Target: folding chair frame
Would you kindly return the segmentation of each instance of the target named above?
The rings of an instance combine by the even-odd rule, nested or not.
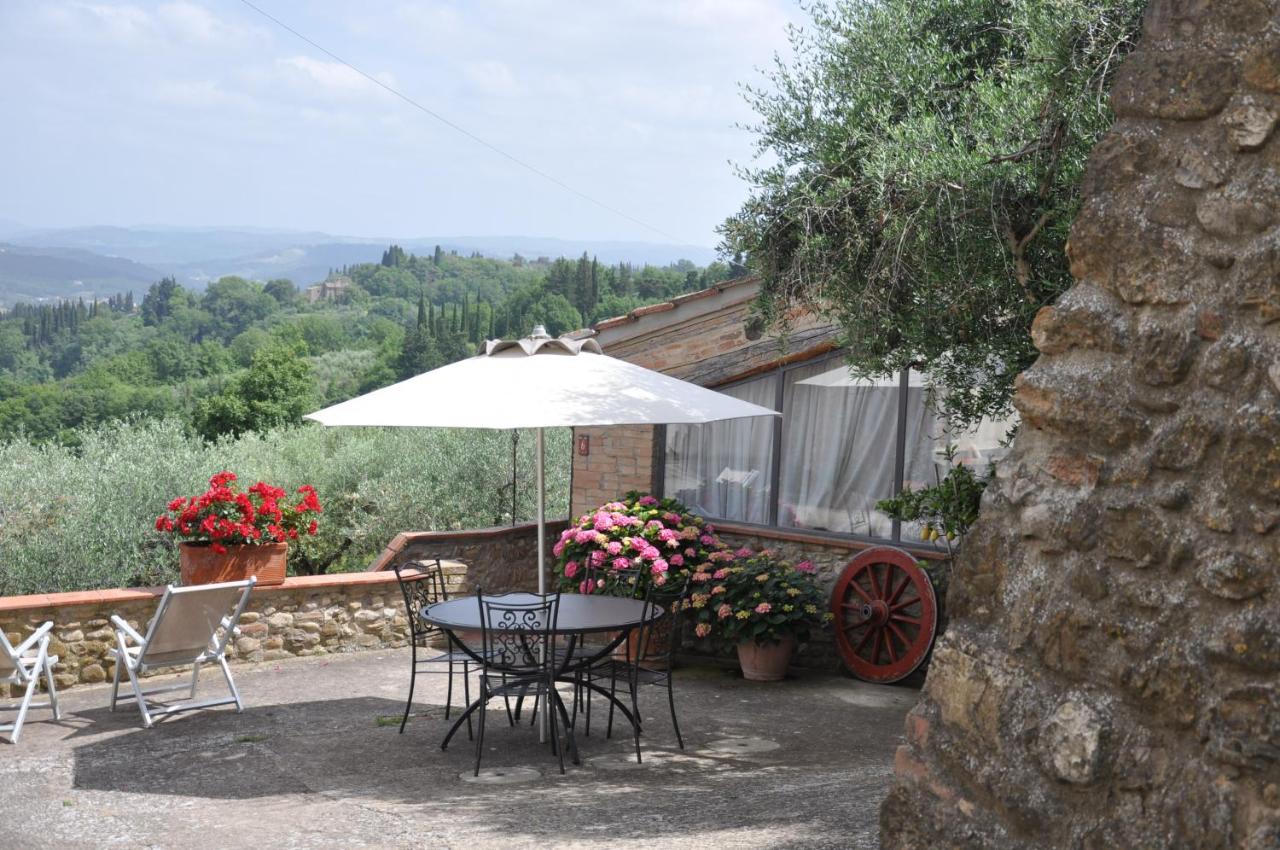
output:
[[[120,699],[119,690],[122,668],[127,675],[143,720],[144,727],[150,728],[157,717],[180,712],[235,703],[237,712],[242,712],[244,706],[225,657],[225,648],[231,638],[240,634],[237,624],[247,605],[257,577],[252,577],[246,582],[226,583],[244,586],[244,590],[232,614],[222,618],[220,622],[221,634],[212,636],[209,648],[193,660],[152,663],[146,662],[146,650],[174,595],[212,587],[208,585],[180,588],[169,585],[144,638],[117,614],[110,619],[116,628],[117,647],[110,651],[116,658],[111,697],[110,710],[114,712]],[[195,702],[201,665],[215,660],[220,665],[230,696]],[[192,664],[192,676],[189,685],[179,684],[143,689],[139,680],[142,674],[152,669],[184,666]],[[147,697],[186,690],[188,701],[170,705],[153,702]]]
[[[18,743],[28,710],[34,708],[53,708],[54,720],[61,720],[61,715],[52,668],[58,662],[58,657],[49,655],[50,633],[53,625],[51,621],[45,623],[16,647],[12,647],[4,635],[0,633],[0,649],[9,656],[15,668],[4,681],[24,687],[23,697],[17,704],[0,705],[0,710],[18,711],[14,722],[0,725],[0,732],[8,732],[11,745]],[[42,702],[32,701],[42,675],[45,679],[50,699]],[[23,657],[35,647],[38,654],[32,659]]]

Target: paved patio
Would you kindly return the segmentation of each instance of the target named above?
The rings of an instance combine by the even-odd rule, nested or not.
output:
[[[444,676],[419,677],[418,715],[398,734],[409,659],[406,651],[381,651],[236,668],[247,707],[242,715],[225,708],[174,716],[145,731],[132,707],[109,713],[105,687],[77,688],[64,694],[64,721],[54,724],[48,711],[32,711],[19,746],[0,745],[0,786],[6,793],[2,846],[11,848],[182,848],[195,846],[437,848],[869,848],[877,847],[877,808],[887,789],[904,714],[915,701],[916,691],[809,674],[781,685],[753,685],[727,669],[691,667],[677,672],[678,705],[688,750],[678,750],[659,688],[641,694],[646,726],[644,765],[636,767],[626,735],[605,740],[595,712],[591,737],[578,736],[584,764],[560,777],[554,760],[529,727],[511,729],[497,710],[489,716],[484,768],[540,770],[531,780],[506,785],[468,782],[474,750],[463,734],[442,753]],[[221,683],[214,670],[201,677],[210,693]]]

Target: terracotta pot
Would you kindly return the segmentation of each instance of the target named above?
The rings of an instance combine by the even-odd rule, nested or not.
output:
[[[216,553],[208,544],[180,543],[179,549],[181,584],[185,586],[244,580],[252,576],[257,578],[257,586],[281,585],[285,579],[287,563],[287,543],[276,543],[256,545],[227,545],[225,554]]]
[[[789,636],[782,639],[779,643],[767,645],[759,644],[752,641],[743,641],[737,645],[737,652],[744,678],[751,681],[768,682],[780,681],[785,678],[792,657],[797,647],[797,640],[793,637]]]
[[[635,664],[638,660],[643,662],[643,666],[652,669],[665,669],[669,662],[668,656],[671,639],[670,632],[662,627],[649,632],[647,650],[641,654],[639,647],[639,630],[632,630],[624,641],[614,649],[612,655],[615,660]],[[611,639],[617,637],[618,632],[611,632]]]

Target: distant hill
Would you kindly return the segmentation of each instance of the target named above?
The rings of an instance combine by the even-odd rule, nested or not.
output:
[[[327,233],[246,228],[84,227],[39,230],[21,229],[16,223],[6,222],[11,228],[10,243],[48,255],[70,248],[108,259],[123,259],[153,270],[154,278],[171,273],[187,286],[202,287],[211,280],[231,274],[262,280],[286,276],[301,286],[323,279],[331,268],[365,262],[376,262],[387,245],[393,243],[418,254],[430,254],[438,243],[444,250],[502,258],[518,253],[530,259],[580,256],[584,251],[607,264],[625,263],[664,265],[685,259],[702,266],[716,259],[714,250],[701,246],[639,242],[572,240],[524,236],[375,238],[335,236]],[[30,282],[30,287],[45,293],[47,287]]]
[[[103,297],[134,289],[139,294],[163,275],[158,270],[128,259],[106,256],[75,248],[33,248],[0,242],[0,305],[10,305],[20,300],[32,301],[51,298]]]

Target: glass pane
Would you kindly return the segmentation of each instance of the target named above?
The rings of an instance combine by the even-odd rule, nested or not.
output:
[[[889,538],[892,520],[874,508],[877,501],[892,496],[896,447],[898,380],[895,375],[871,380],[853,378],[843,360],[836,358],[788,371],[785,376],[783,438],[779,524],[785,526]]]
[[[767,416],[698,425],[672,425],[667,428],[664,487],[665,495],[679,500],[705,516],[764,524],[768,522],[771,491],[774,421]],[[776,408],[776,375],[771,375],[722,390],[725,394],[772,409]]]
[[[943,419],[933,414],[931,394],[937,391],[926,386],[926,378],[912,370],[911,379],[904,485],[913,489],[935,485],[946,475],[950,467],[945,456],[948,445],[955,447],[955,463],[970,466],[977,476],[988,475],[990,465],[1002,459],[1008,453],[1008,447],[1003,444],[1018,421],[1016,414],[998,420],[984,418],[974,427],[963,430],[949,429]],[[920,527],[918,523],[903,524],[902,539],[910,543],[919,539]]]

